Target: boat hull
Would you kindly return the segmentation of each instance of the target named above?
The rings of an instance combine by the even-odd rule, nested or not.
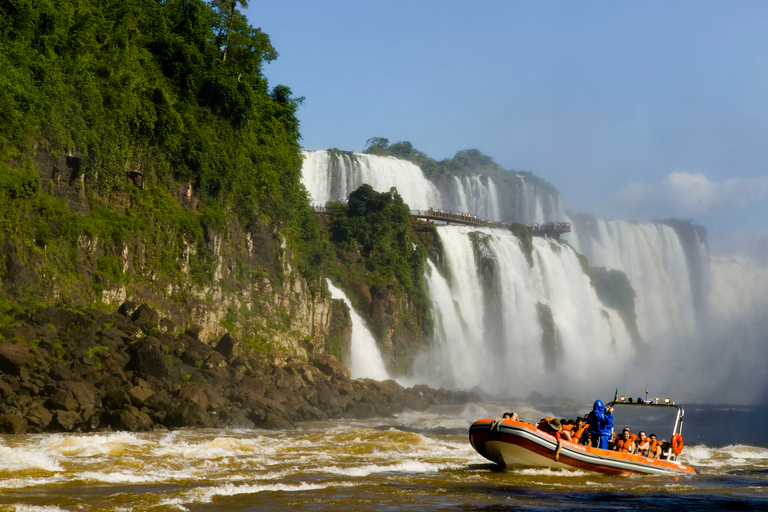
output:
[[[673,460],[657,459],[600,449],[564,441],[560,452],[559,461],[554,461],[554,454],[557,447],[557,441],[554,436],[539,430],[531,424],[509,420],[482,419],[476,422],[470,427],[469,434],[470,442],[480,455],[503,467],[514,466],[543,467],[559,469],[592,471],[605,474],[624,475],[628,474],[677,475],[697,473],[695,469],[681,464]]]

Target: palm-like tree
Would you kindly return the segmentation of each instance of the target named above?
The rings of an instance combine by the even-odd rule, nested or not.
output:
[[[224,51],[223,55],[222,62],[226,61],[227,52],[229,44],[230,34],[231,33],[234,16],[234,12],[238,3],[245,9],[248,7],[248,0],[227,0],[230,8],[228,28]]]

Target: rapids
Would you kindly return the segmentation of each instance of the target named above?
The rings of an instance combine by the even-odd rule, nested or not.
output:
[[[0,510],[29,511],[201,511],[294,509],[299,510],[435,510],[500,509],[550,510],[570,508],[597,510],[660,509],[710,510],[719,508],[759,510],[768,504],[768,448],[739,442],[706,429],[706,422],[687,420],[682,461],[701,470],[697,477],[611,477],[578,472],[520,469],[501,471],[477,454],[467,441],[467,428],[475,419],[500,416],[505,409],[517,410],[523,420],[534,421],[548,414],[569,417],[589,408],[589,404],[557,403],[542,407],[523,402],[510,404],[482,403],[434,408],[422,413],[405,413],[392,418],[307,423],[294,430],[186,430],[139,433],[59,434],[0,436]],[[765,409],[749,408],[738,419],[747,422],[765,421]],[[701,406],[700,416],[729,414],[726,409]]]

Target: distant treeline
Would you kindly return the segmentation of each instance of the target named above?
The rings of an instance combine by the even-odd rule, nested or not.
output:
[[[480,174],[490,177],[502,188],[506,187],[517,188],[519,184],[518,175],[523,177],[529,182],[543,189],[553,196],[558,196],[559,192],[554,186],[529,172],[504,169],[489,156],[484,154],[479,149],[469,149],[458,151],[453,158],[437,161],[414,147],[410,141],[402,141],[391,143],[387,138],[379,137],[372,137],[366,141],[365,153],[382,156],[391,156],[410,161],[419,166],[429,179],[439,184],[444,183],[455,176],[460,177]]]

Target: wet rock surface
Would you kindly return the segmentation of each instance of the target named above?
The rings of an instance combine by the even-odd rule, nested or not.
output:
[[[331,355],[315,354],[307,361],[278,352],[259,356],[230,333],[208,343],[199,340],[193,328],[180,335],[162,331],[157,313],[146,304],[121,308],[116,314],[91,309],[81,313],[54,306],[26,315],[20,315],[2,334],[5,340],[0,343],[0,432],[11,433],[118,430],[141,431],[162,428],[197,427],[230,427],[289,428],[299,421],[386,416],[408,409],[420,410],[439,403],[464,403],[480,399],[474,394],[419,386],[404,388],[392,380],[351,379],[349,369]]]

